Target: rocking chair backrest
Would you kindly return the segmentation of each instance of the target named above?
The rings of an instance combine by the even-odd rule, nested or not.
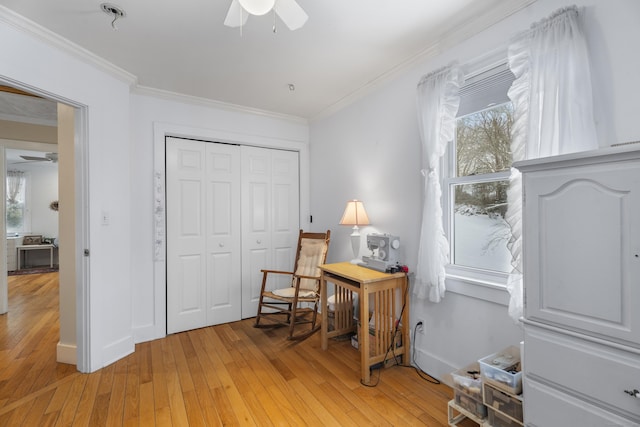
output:
[[[326,233],[304,233],[301,229],[296,256],[296,267],[293,280],[293,284],[295,287],[295,276],[310,276],[319,278],[313,279],[304,278],[300,279],[300,289],[317,291],[319,287],[320,270],[319,266],[325,263],[327,255],[330,238],[330,233],[329,229]]]

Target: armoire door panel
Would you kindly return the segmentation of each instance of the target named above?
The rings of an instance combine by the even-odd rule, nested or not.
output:
[[[629,226],[625,213],[625,200],[629,191],[616,191],[590,179],[577,179],[568,181],[560,188],[547,194],[538,195],[541,226],[539,237],[541,241],[539,255],[540,263],[539,268],[543,283],[554,285],[542,287],[541,309],[578,317],[590,321],[622,324],[622,287],[610,288],[598,296],[598,304],[594,305],[593,295],[584,291],[584,283],[622,283],[621,271],[622,253]],[[596,265],[585,265],[585,259],[603,260]],[[610,222],[609,226],[601,226],[605,217]],[[598,245],[590,245],[590,241],[597,241]],[[564,254],[559,258],[558,253]]]
[[[523,253],[526,267],[525,314],[527,318],[556,325],[561,325],[596,336],[617,340],[623,343],[633,342],[640,347],[640,320],[635,306],[640,297],[640,289],[636,280],[640,275],[640,244],[631,237],[640,235],[640,183],[637,178],[640,167],[637,161],[621,163],[614,168],[605,168],[597,164],[530,172],[524,175],[526,209],[524,215],[526,247]]]

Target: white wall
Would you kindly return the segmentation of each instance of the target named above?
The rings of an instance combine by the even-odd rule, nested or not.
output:
[[[347,200],[355,197],[364,201],[372,225],[361,230],[362,236],[374,231],[391,233],[401,238],[403,261],[413,272],[416,267],[422,205],[423,179],[420,173],[421,151],[416,108],[416,86],[421,76],[457,60],[462,65],[474,62],[491,52],[505,52],[509,38],[549,15],[558,8],[574,4],[585,7],[585,19],[593,65],[594,97],[597,104],[597,130],[601,145],[640,140],[635,103],[640,95],[640,57],[633,46],[634,41],[640,40],[640,2],[629,0],[606,2],[594,0],[571,1],[540,0],[472,38],[414,65],[360,100],[329,117],[314,121],[310,126],[311,180],[311,208],[315,227],[333,229],[329,261],[335,262],[352,258],[349,241],[350,228],[337,225]],[[472,288],[473,297],[464,294],[470,287],[448,281],[449,291],[441,303],[436,304],[411,298],[411,328],[419,318],[426,322],[426,334],[416,338],[417,360],[422,368],[438,377],[521,340],[523,331],[507,316],[507,291],[480,287]],[[366,251],[363,238],[362,255]]]
[[[301,226],[306,228],[309,209],[309,180],[308,127],[306,121],[290,117],[274,115],[222,106],[215,103],[162,95],[145,89],[143,93],[133,94],[131,98],[131,145],[129,151],[131,156],[135,185],[131,187],[131,217],[132,231],[129,241],[132,251],[131,271],[134,313],[133,324],[136,343],[166,336],[166,271],[164,259],[154,259],[154,172],[160,172],[164,181],[164,136],[167,134],[205,140],[294,150],[300,152],[301,176]]]
[[[77,294],[86,299],[90,308],[87,316],[77,318],[88,331],[88,352],[83,370],[95,370],[133,351],[130,263],[130,189],[131,185],[129,156],[125,154],[129,149],[129,83],[123,78],[116,78],[72,54],[65,47],[64,42],[49,32],[38,27],[5,9],[0,9],[0,49],[2,56],[0,63],[0,81],[53,97],[86,109],[83,124],[84,130],[77,138],[76,145],[85,147],[88,152],[88,179],[80,184],[88,187],[90,196],[87,204],[82,208],[88,212],[88,232],[91,237],[90,256],[87,260],[79,256],[79,260],[88,264],[90,286]],[[108,225],[101,225],[102,212],[108,212],[110,220]],[[61,175],[72,172],[60,170]],[[81,188],[76,188],[76,198]],[[84,248],[77,248],[80,253]]]

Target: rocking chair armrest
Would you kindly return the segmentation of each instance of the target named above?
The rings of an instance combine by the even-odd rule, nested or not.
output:
[[[298,275],[294,274],[294,278],[307,279],[316,280],[320,280],[321,276],[316,276]]]
[[[294,274],[293,272],[276,270],[261,269],[261,272],[264,273],[284,274],[292,275]]]

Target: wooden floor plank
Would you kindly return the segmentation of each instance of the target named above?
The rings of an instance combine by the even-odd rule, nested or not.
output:
[[[57,274],[48,273],[44,278],[13,276],[10,291],[10,316],[0,316],[0,426],[200,426],[360,426],[364,425],[448,427],[447,403],[452,397],[452,389],[443,385],[431,384],[420,377],[413,368],[393,367],[373,372],[372,377],[377,386],[368,388],[360,384],[359,352],[351,347],[350,340],[332,340],[328,351],[321,351],[319,333],[301,342],[288,341],[286,329],[255,329],[251,319],[171,335],[163,339],[137,344],[134,353],[99,371],[89,374],[78,373],[72,366],[55,363],[57,341],[59,337]],[[465,419],[459,426],[470,427],[477,424]]]

